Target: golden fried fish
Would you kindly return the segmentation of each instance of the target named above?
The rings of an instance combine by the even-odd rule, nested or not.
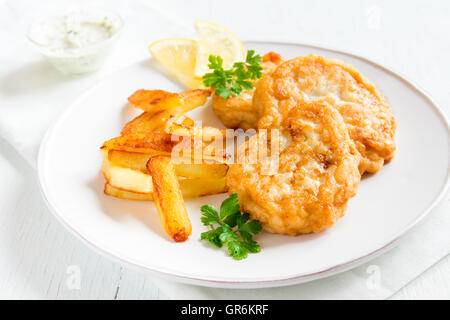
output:
[[[396,128],[396,123],[389,106],[385,99],[373,84],[354,68],[337,60],[324,58],[315,55],[303,56],[282,63],[274,72],[265,76],[257,82],[253,100],[254,108],[258,110],[258,128],[276,128],[280,126],[286,114],[300,103],[319,101],[326,101],[340,112],[347,126],[349,133],[362,157],[359,169],[361,173],[380,171],[385,161],[390,161],[394,157],[395,145],[394,136]]]
[[[229,128],[240,128],[245,129],[256,128],[259,119],[257,111],[253,106],[252,100],[254,89],[250,91],[243,91],[239,97],[233,96],[227,99],[214,95],[212,101],[213,109],[224,125]],[[261,64],[263,68],[263,74],[269,74],[274,71],[277,66],[283,61],[279,54],[273,52],[269,52],[263,56],[263,60]]]
[[[264,130],[259,130],[258,134],[252,137],[239,147],[237,163],[231,165],[227,175],[227,185],[230,193],[238,193],[242,211],[250,214],[251,218],[259,220],[265,230],[275,233],[294,235],[319,232],[335,223],[337,219],[344,215],[348,200],[355,195],[361,177],[358,168],[360,156],[349,134],[343,119],[338,111],[325,102],[316,101],[311,103],[302,103],[291,108],[279,125],[279,138],[274,140],[272,132],[265,134],[273,138],[268,141],[264,140]],[[278,171],[266,174],[265,170],[272,165],[276,156],[272,151],[273,144],[279,142]],[[272,150],[269,157],[255,159],[250,153],[256,149]]]

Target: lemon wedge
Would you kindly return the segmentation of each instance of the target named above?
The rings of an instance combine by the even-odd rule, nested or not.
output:
[[[191,89],[202,87],[202,81],[194,78],[194,73],[196,66],[196,61],[198,54],[198,46],[197,41],[188,39],[178,38],[172,38],[170,39],[164,39],[156,41],[149,45],[148,49],[154,58],[170,71],[179,81]]]
[[[194,74],[197,79],[201,78],[205,73],[212,72],[208,67],[208,59],[209,55],[218,55],[222,57],[223,61],[223,65],[225,69],[230,68],[234,62],[243,61],[245,56],[245,49],[242,43],[232,32],[220,25],[202,20],[197,20],[194,25],[198,36],[198,46]]]

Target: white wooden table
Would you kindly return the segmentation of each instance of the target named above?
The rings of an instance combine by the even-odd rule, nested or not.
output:
[[[158,10],[181,25],[190,25],[197,18],[215,21],[231,28],[243,39],[272,39],[323,44],[362,55],[393,68],[420,85],[449,113],[450,99],[449,91],[450,85],[450,1],[323,1],[319,2],[277,1],[277,5],[267,1],[182,1],[166,0],[158,4]],[[50,213],[42,200],[38,189],[36,173],[8,142],[0,140],[0,298],[97,299],[159,299],[165,297],[152,282],[151,278],[120,266],[93,252],[67,232]],[[434,298],[450,298],[450,257],[447,256],[392,296],[393,299]],[[0,4],[5,4],[12,10],[17,11],[18,19],[26,19],[36,6],[25,0],[16,1],[0,0]],[[132,52],[148,41],[155,40],[155,34],[166,37],[165,30],[153,30],[150,37],[127,51],[131,60],[137,57]],[[15,25],[4,25],[0,20],[0,28],[15,29]],[[0,83],[5,80],[0,65]],[[76,279],[78,273],[81,280],[79,287]],[[126,23],[139,23],[139,21],[126,21]],[[6,107],[0,103],[0,110]]]

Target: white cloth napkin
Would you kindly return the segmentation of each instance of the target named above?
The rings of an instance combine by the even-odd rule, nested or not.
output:
[[[180,19],[148,1],[127,2],[115,1],[98,1],[94,2],[117,10],[126,21],[122,36],[109,60],[102,70],[93,74],[78,76],[63,76],[53,69],[34,49],[25,39],[24,34],[31,15],[37,11],[50,10],[62,4],[58,1],[34,1],[26,0],[16,1],[0,0],[0,35],[3,45],[0,55],[0,136],[14,147],[27,159],[31,166],[35,167],[39,145],[44,133],[61,112],[77,97],[108,74],[148,55],[146,47],[150,42],[159,38],[177,35],[188,36],[192,34],[192,27],[182,23]],[[450,235],[448,231],[450,224],[450,204],[448,195],[442,205],[433,211],[423,224],[419,226],[396,248],[364,265],[342,274],[300,285],[280,288],[249,290],[231,290],[206,288],[182,284],[155,278],[152,280],[168,298],[183,299],[304,299],[351,298],[387,298],[432,265],[448,254],[450,246]],[[76,3],[68,0],[64,5]],[[189,21],[198,17],[189,17]]]

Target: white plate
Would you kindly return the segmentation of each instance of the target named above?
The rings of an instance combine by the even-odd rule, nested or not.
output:
[[[246,260],[236,261],[227,256],[225,250],[215,249],[199,240],[201,232],[207,230],[200,222],[199,207],[204,204],[219,205],[226,195],[209,196],[186,201],[194,231],[186,243],[175,243],[166,236],[153,203],[119,200],[102,194],[104,181],[100,173],[102,158],[98,149],[104,141],[119,134],[124,123],[140,112],[126,105],[128,96],[138,88],[173,90],[183,89],[174,82],[150,59],[137,63],[110,76],[90,90],[71,105],[48,132],[42,143],[39,156],[39,178],[43,194],[52,212],[70,230],[97,251],[122,263],[159,276],[190,283],[216,287],[251,288],[288,285],[328,276],[356,266],[385,251],[427,214],[443,195],[449,183],[449,126],[437,106],[421,91],[399,76],[385,68],[356,56],[332,50],[305,45],[258,42],[250,42],[245,45],[261,53],[277,51],[287,58],[313,53],[342,60],[353,65],[374,82],[389,101],[398,123],[396,138],[398,149],[394,160],[375,175],[363,179],[356,197],[350,201],[346,214],[334,227],[320,234],[293,237],[263,233],[257,239],[262,248],[261,254],[250,254]],[[205,124],[219,125],[209,105],[191,113],[193,118],[202,119]]]

